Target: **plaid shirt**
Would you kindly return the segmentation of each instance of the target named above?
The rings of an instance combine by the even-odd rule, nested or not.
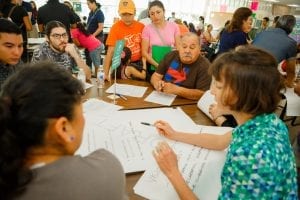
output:
[[[2,87],[2,85],[9,76],[16,72],[17,64],[16,66],[14,65],[5,64],[0,62],[0,90]]]

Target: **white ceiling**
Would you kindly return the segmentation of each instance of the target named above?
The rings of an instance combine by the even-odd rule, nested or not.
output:
[[[286,5],[293,4],[298,5],[300,8],[300,0],[278,0],[280,1],[275,3],[278,4],[282,4]]]

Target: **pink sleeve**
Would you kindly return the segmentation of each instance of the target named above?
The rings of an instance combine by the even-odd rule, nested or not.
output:
[[[150,26],[149,28],[150,25],[150,24],[144,27],[144,28],[142,32],[142,39],[148,40],[149,42],[150,38]]]
[[[78,36],[79,32],[77,28],[75,29],[71,29],[70,33],[71,31],[71,38],[75,38],[74,39],[78,38]]]

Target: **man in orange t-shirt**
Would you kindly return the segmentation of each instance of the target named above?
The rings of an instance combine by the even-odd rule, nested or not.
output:
[[[144,25],[138,21],[134,20],[134,17],[136,10],[134,2],[131,0],[121,0],[119,4],[119,10],[118,10],[121,20],[117,21],[111,28],[108,36],[106,41],[106,45],[108,46],[107,54],[104,61],[104,71],[106,80],[110,80],[110,76],[109,72],[112,61],[114,50],[115,45],[117,40],[124,39],[125,41],[125,46],[131,50],[131,61],[128,65],[129,71],[130,67],[136,68],[140,68],[141,70],[146,69],[146,63],[142,61],[141,48],[141,42],[142,40],[141,35]],[[131,73],[132,77],[141,79],[145,79],[146,73],[141,73],[135,74],[134,68]]]

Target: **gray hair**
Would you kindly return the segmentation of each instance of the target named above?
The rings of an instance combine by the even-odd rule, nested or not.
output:
[[[275,26],[275,28],[280,28],[284,30],[288,35],[292,32],[294,27],[296,23],[296,18],[292,15],[284,15],[280,17],[277,22]]]

